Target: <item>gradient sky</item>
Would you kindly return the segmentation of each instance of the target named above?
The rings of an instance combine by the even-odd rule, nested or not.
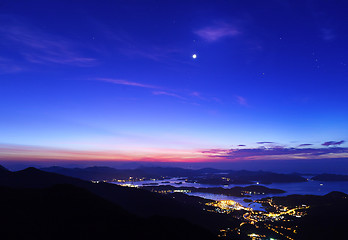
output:
[[[336,1],[307,0],[239,1],[38,1],[2,0],[0,6],[0,159],[78,159],[172,161],[228,161],[250,159],[348,158],[348,92],[348,1]]]

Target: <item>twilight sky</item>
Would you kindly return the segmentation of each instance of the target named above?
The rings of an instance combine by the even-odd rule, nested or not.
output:
[[[185,162],[216,161],[339,158],[348,158],[348,17],[346,0],[324,1],[319,0],[217,1],[48,1],[2,0],[0,6],[0,160],[42,160],[50,159],[95,160],[171,161]]]

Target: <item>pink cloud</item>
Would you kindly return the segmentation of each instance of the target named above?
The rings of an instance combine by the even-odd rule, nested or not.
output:
[[[217,155],[222,154],[226,154],[230,152],[230,149],[209,149],[201,151],[201,153],[206,154],[219,154]]]
[[[194,32],[196,34],[203,39],[209,42],[212,42],[220,40],[221,38],[228,37],[233,37],[241,34],[241,33],[236,27],[223,23],[225,24],[221,24],[214,26],[209,26],[198,30]]]

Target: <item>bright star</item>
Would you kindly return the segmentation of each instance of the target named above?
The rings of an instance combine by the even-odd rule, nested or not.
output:
[[[193,59],[196,59],[197,57],[196,53],[195,55],[194,53],[192,56]]]

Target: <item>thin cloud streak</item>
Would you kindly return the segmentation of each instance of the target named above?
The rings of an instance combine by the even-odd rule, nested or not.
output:
[[[249,106],[247,102],[246,98],[245,98],[241,96],[236,96],[237,103],[242,106],[246,106],[245,107]]]
[[[205,150],[201,151],[201,153],[206,154],[225,154],[229,152],[231,150],[227,149],[207,149],[209,150]]]
[[[312,146],[314,144],[301,144],[297,147],[305,147]]]
[[[38,64],[45,64],[50,63],[71,65],[84,67],[96,65],[97,61],[95,58],[82,56],[82,55],[78,53],[78,47],[74,42],[57,36],[46,33],[39,29],[24,23],[10,20],[10,23],[4,24],[3,25],[0,30],[0,34],[6,41],[4,44],[10,43],[11,47],[14,43],[17,47],[11,49],[21,49],[17,52],[22,55],[27,62]]]
[[[110,41],[118,44],[113,44],[115,48],[114,49],[120,53],[130,58],[143,58],[159,62],[173,61],[178,53],[182,52],[182,50],[178,48],[173,46],[161,45],[156,45],[145,43],[141,41],[137,38],[133,36],[121,29],[115,29],[103,23],[98,22],[94,20],[93,24],[95,28],[99,30],[100,34]],[[104,51],[109,51],[109,49],[104,49]],[[103,48],[103,46],[100,47]]]
[[[263,147],[258,148],[238,149],[219,149],[219,151],[215,151],[215,149],[201,151],[201,153],[206,154],[206,156],[211,158],[216,159],[227,161],[238,160],[248,160],[287,159],[308,159],[331,158],[340,158],[338,157],[348,158],[348,148],[338,148],[340,147],[332,148],[296,148],[274,147],[268,147],[270,148]]]
[[[240,35],[241,33],[236,27],[225,23],[217,25],[213,26],[210,26],[194,31],[194,33],[203,39],[209,42],[214,42],[226,37],[232,37]]]
[[[108,78],[104,78],[98,77],[100,78],[94,78],[93,80],[104,82],[113,83],[113,84],[129,86],[133,87],[137,87],[156,90],[157,91],[152,91],[152,94],[155,95],[159,96],[161,95],[174,97],[182,100],[197,99],[203,101],[209,101],[211,100],[215,102],[219,102],[220,103],[221,102],[215,99],[217,98],[209,98],[203,97],[201,93],[194,91],[193,92],[181,91],[174,90],[159,86],[142,83],[127,80],[121,79]]]
[[[4,58],[0,57],[0,74],[15,73],[20,72],[24,70],[23,67],[20,66],[9,59]]]
[[[96,80],[100,81],[107,82],[120,85],[123,85],[137,87],[153,89],[159,89],[162,88],[157,86],[145,84],[131,81],[119,79],[105,78],[96,78]]]
[[[336,35],[334,34],[332,29],[326,28],[322,28],[321,31],[322,39],[326,41],[330,41],[335,39],[336,37]]]
[[[159,47],[142,47],[138,46],[137,48],[124,46],[123,47],[118,49],[121,53],[127,56],[132,57],[136,56],[137,57],[141,57],[156,61],[159,61],[166,60],[170,59],[170,56],[179,52],[179,50],[173,48]]]
[[[184,100],[185,100],[187,99],[177,94],[172,93],[164,91],[156,91],[152,92],[153,94],[154,95],[164,95],[173,97],[178,98]]]
[[[325,142],[321,145],[324,146],[328,146],[326,147],[333,146],[337,146],[342,144],[346,141],[342,140],[340,141],[331,141]]]

